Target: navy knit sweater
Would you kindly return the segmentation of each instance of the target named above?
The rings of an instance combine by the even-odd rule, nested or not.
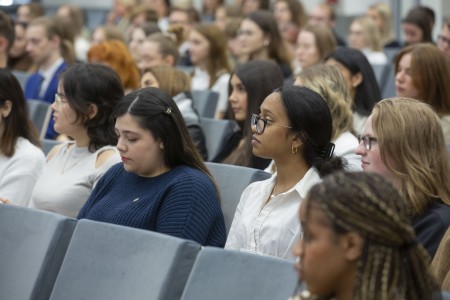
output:
[[[223,216],[215,186],[209,177],[201,171],[187,166],[179,166],[161,175],[151,178],[143,177],[125,171],[122,162],[114,166],[100,179],[86,203],[78,214],[78,220],[83,218],[149,230],[195,241],[203,245],[223,247],[226,240],[226,233]]]

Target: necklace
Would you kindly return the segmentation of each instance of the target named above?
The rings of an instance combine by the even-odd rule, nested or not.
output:
[[[88,157],[90,153],[87,148],[88,147],[76,147],[74,144],[73,146],[67,149],[66,150],[66,154],[68,151],[67,157],[62,167],[60,174],[62,175],[66,172],[70,170],[80,163],[84,158]],[[69,162],[69,167],[68,165]]]
[[[272,189],[270,196],[270,200],[271,199],[275,197],[280,194],[284,193],[291,189],[293,187],[289,187],[277,193],[274,193],[275,188],[276,184],[275,184]]]

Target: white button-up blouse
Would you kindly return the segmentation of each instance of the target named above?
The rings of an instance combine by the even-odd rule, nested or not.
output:
[[[253,183],[244,190],[236,210],[226,243],[225,248],[232,249],[264,255],[269,255],[294,260],[293,247],[299,238],[301,229],[298,215],[300,204],[312,186],[317,183],[321,182],[320,176],[315,168],[310,168],[299,182],[291,189],[283,193],[278,194],[268,202],[266,201],[270,196],[276,181],[276,173],[270,178],[266,180]]]

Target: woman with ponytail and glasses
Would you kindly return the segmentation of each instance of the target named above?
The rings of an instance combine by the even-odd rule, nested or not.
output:
[[[425,249],[416,242],[414,230],[410,224],[408,204],[396,188],[380,175],[365,173],[340,173],[326,177],[323,182],[312,187],[302,204],[300,210],[300,220],[303,231],[302,238],[295,247],[294,254],[299,258],[296,264],[300,283],[305,282],[308,290],[290,299],[327,299],[344,300],[348,299],[369,300],[405,300],[440,299],[440,290],[430,270],[429,259]]]
[[[311,186],[321,181],[321,177],[343,168],[343,161],[338,157],[333,156],[334,145],[330,142],[332,138],[332,120],[330,111],[326,103],[320,95],[306,87],[294,86],[287,86],[274,92],[267,97],[261,105],[259,114],[252,116],[252,128],[253,134],[252,143],[254,155],[265,158],[274,160],[278,171],[268,180],[253,183],[243,192],[234,217],[227,241],[226,248],[290,259],[294,259],[292,252],[294,244],[298,240],[301,229],[297,219],[297,213],[300,204]]]
[[[173,99],[161,90],[150,87],[137,90],[125,96],[116,108],[114,115],[116,119],[115,128],[118,139],[117,147],[123,162],[112,167],[99,181],[85,205],[77,217],[153,231],[195,241],[202,245],[223,247],[226,239],[225,226],[217,189],[213,179],[190,137],[181,113]]]

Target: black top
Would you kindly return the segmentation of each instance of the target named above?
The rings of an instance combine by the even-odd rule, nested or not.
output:
[[[447,205],[437,200],[427,211],[413,220],[413,226],[416,234],[416,238],[419,243],[423,245],[428,252],[431,258],[433,258],[444,235],[446,231],[450,225],[450,206]]]

